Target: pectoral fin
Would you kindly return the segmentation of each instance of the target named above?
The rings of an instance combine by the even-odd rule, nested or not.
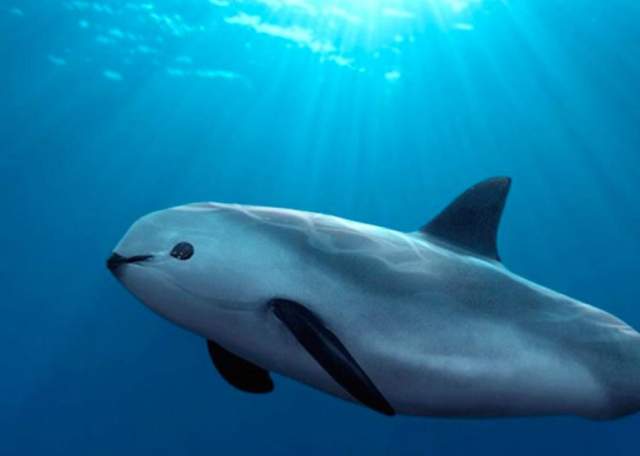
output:
[[[271,301],[275,315],[288,327],[298,341],[329,375],[351,395],[365,405],[379,412],[390,416],[395,414],[394,410],[337,337],[324,325],[320,319],[304,306],[295,302],[283,299],[275,299]]]
[[[212,362],[224,379],[233,386],[243,391],[251,393],[266,393],[270,392],[275,388],[269,372],[238,356],[230,352],[211,340],[207,340],[207,346]]]

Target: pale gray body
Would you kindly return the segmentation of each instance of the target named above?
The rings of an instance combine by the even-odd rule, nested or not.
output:
[[[443,244],[420,233],[405,233],[330,216],[290,210],[209,203],[199,203],[153,213],[137,221],[114,251],[123,256],[152,254],[154,259],[129,265],[118,275],[126,287],[156,312],[266,370],[277,372],[338,396],[354,399],[316,362],[268,307],[274,296],[302,303],[319,317],[340,340],[398,414],[474,417],[573,414],[594,418],[613,418],[640,409],[640,335],[620,320],[607,313],[527,281],[507,271],[500,263]],[[192,259],[181,263],[168,255],[172,245],[189,240],[196,248]]]

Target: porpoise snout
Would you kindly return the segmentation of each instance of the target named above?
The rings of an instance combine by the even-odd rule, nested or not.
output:
[[[106,263],[107,268],[113,273],[115,274],[119,267],[125,264],[135,263],[145,261],[151,259],[154,255],[137,255],[129,257],[126,257],[114,252],[107,260]]]

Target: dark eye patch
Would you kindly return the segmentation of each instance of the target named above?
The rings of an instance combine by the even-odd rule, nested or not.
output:
[[[180,242],[174,246],[170,254],[171,256],[180,260],[187,260],[193,256],[194,252],[194,248],[190,243],[186,242]]]

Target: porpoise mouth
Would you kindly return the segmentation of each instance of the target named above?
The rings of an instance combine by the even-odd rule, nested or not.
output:
[[[107,268],[113,273],[116,273],[117,269],[124,264],[128,264],[142,262],[151,259],[154,255],[137,255],[129,257],[126,257],[116,253],[114,253],[107,259],[106,264]]]

